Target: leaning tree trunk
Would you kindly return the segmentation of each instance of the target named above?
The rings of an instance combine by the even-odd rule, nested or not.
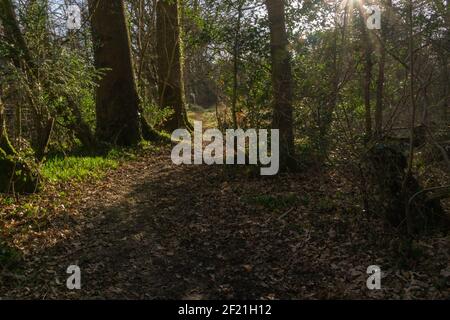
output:
[[[89,5],[94,45],[95,68],[104,70],[105,74],[99,82],[96,92],[96,98],[97,136],[100,141],[123,146],[130,146],[135,145],[142,139],[141,128],[141,118],[139,110],[139,99],[136,86],[131,56],[130,37],[126,18],[124,0],[89,0]]]
[[[266,0],[266,5],[268,12],[271,39],[272,81],[274,100],[273,121],[272,128],[280,130],[280,170],[293,169],[296,165],[294,148],[292,94],[292,82],[291,59],[288,49],[288,41],[285,20],[285,13],[284,0]]]
[[[191,127],[187,119],[183,75],[183,59],[181,33],[181,9],[179,0],[159,0],[157,3],[157,9],[156,13],[157,19],[157,50],[158,66],[157,70],[158,74],[159,104],[162,109],[168,107],[173,110],[173,114],[164,124],[164,129],[171,131],[180,128]]]

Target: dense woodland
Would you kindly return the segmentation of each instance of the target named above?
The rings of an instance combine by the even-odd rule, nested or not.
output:
[[[18,298],[241,299],[418,298],[447,299],[450,295],[450,3],[446,0],[0,0],[0,298]],[[257,165],[217,165],[177,166],[170,161],[171,132],[182,127],[192,132],[194,121],[202,121],[204,129],[280,129],[280,173],[273,177],[260,177]],[[79,265],[84,275],[82,290],[66,289],[67,266]],[[378,264],[383,271],[382,290],[368,290],[366,268]],[[76,4],[81,10],[81,28],[68,28],[67,6]],[[381,10],[381,28],[368,28],[371,13],[366,6],[377,5]]]

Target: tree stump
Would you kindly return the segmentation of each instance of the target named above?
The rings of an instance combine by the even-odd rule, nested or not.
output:
[[[427,193],[420,185],[416,178],[406,173],[407,163],[406,156],[394,145],[380,143],[371,148],[365,155],[362,163],[367,180],[369,184],[368,188],[372,203],[371,208],[375,208],[376,212],[383,217],[392,225],[403,231],[407,231],[411,233],[422,233],[436,227],[440,227],[445,226],[448,219],[440,203],[440,200],[432,197],[428,197]]]

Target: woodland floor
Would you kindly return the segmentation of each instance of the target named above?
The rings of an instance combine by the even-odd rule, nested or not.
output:
[[[267,178],[247,177],[240,171],[231,171],[221,166],[174,166],[170,160],[170,149],[144,153],[132,161],[127,161],[100,180],[49,187],[32,200],[46,208],[45,213],[33,218],[22,216],[7,218],[14,205],[8,206],[2,214],[3,238],[21,254],[16,262],[0,269],[0,298],[5,299],[80,299],[244,299],[419,298],[450,299],[450,237],[441,234],[414,242],[417,258],[402,256],[402,242],[395,233],[374,217],[368,217],[355,206],[356,191],[349,189],[333,172],[323,171]],[[371,291],[366,288],[367,266],[376,264],[383,269],[382,290]],[[80,266],[82,274],[82,290],[69,291],[66,287],[66,268],[73,264]]]

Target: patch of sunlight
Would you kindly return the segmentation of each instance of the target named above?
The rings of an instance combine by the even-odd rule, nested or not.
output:
[[[188,117],[191,122],[196,121],[202,121],[203,123],[203,128],[206,129],[217,128],[218,126],[216,115],[216,111],[215,108],[204,108],[196,106],[192,106],[188,112]]]

